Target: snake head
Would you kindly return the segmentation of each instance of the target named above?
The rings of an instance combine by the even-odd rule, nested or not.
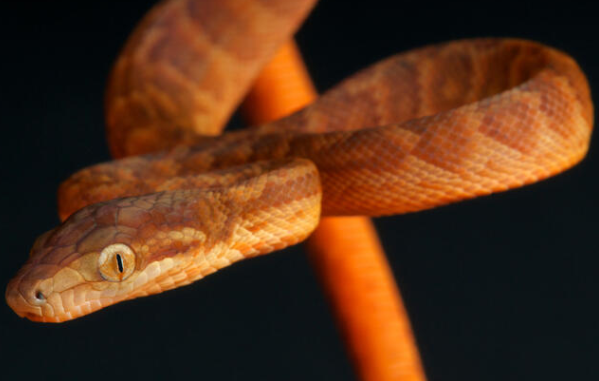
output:
[[[319,176],[314,163],[300,159],[292,159],[273,164],[256,164],[258,171],[239,169],[243,176],[236,177],[224,172],[216,176],[224,176],[234,183],[219,187],[169,190],[137,196],[120,198],[87,206],[70,216],[62,225],[40,236],[34,244],[27,262],[9,283],[6,292],[7,302],[18,315],[35,321],[60,322],[73,319],[122,301],[161,292],[188,284],[242,259],[268,253],[302,241],[316,228],[320,217],[321,191]]]
[[[6,298],[9,305],[19,316],[42,322],[59,322],[87,314],[105,305],[114,303],[118,300],[123,288],[132,286],[127,280],[131,278],[139,265],[133,243],[135,230],[119,221],[120,207],[113,203],[103,203],[84,208],[69,218],[60,226],[40,236],[34,244],[27,262],[7,286]]]
[[[189,265],[189,256],[176,256],[192,247],[200,247],[206,235],[193,229],[186,228],[180,219],[166,217],[176,208],[174,200],[176,191],[169,194],[159,193],[133,198],[124,198],[85,207],[68,218],[63,224],[39,237],[34,244],[29,259],[7,286],[6,299],[9,305],[19,316],[42,322],[60,322],[76,318],[121,301],[160,292],[178,285],[193,275],[181,277],[180,271]]]

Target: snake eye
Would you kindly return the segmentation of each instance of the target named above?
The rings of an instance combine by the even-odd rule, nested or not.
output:
[[[126,279],[132,274],[135,268],[135,254],[129,246],[121,243],[117,243],[105,247],[100,254],[98,261],[98,267],[101,274],[105,280],[118,282]]]

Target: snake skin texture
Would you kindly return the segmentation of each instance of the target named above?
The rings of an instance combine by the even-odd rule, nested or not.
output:
[[[513,39],[473,39],[435,45],[390,57],[348,78],[305,109],[274,123],[216,136],[260,69],[277,47],[291,35],[313,4],[301,1],[216,2],[168,1],[156,7],[135,31],[116,63],[106,96],[108,135],[115,156],[138,155],[85,168],[64,181],[59,190],[59,213],[65,223],[37,239],[27,262],[8,286],[5,298],[18,315],[37,321],[59,322],[75,318],[118,302],[182,286],[241,259],[274,251],[304,240],[317,225],[320,215],[390,215],[417,211],[525,185],[549,177],[574,165],[587,153],[593,122],[593,108],[587,81],[575,61],[560,51],[529,41]],[[201,18],[207,12],[220,17]]]
[[[108,139],[114,158],[153,152],[181,144],[194,144],[197,134],[218,135],[237,105],[248,90],[260,70],[274,54],[277,48],[290,38],[313,6],[316,0],[268,0],[250,1],[228,0],[174,0],[160,3],[143,19],[129,39],[115,64],[106,93],[106,115]]]

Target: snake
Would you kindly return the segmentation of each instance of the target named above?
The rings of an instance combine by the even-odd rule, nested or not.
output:
[[[316,228],[322,216],[356,215],[379,216],[414,212],[511,189],[545,179],[577,164],[587,153],[593,124],[593,107],[588,82],[575,60],[563,52],[536,42],[513,38],[476,38],[439,43],[388,57],[343,80],[310,105],[285,118],[273,122],[221,134],[222,129],[260,71],[282,44],[289,40],[316,3],[312,0],[167,0],[156,5],[139,23],[117,58],[109,78],[105,100],[108,143],[115,160],[81,169],[61,184],[57,195],[61,225],[41,235],[34,243],[28,259],[6,288],[6,302],[19,316],[41,322],[63,322],[92,313],[112,304],[185,286],[240,260],[270,253],[301,242]]]

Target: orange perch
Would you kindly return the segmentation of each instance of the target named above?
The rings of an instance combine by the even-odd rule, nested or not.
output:
[[[364,217],[330,217],[322,219],[319,226],[308,241],[309,254],[329,297],[355,365],[362,379],[370,381],[397,380],[426,380],[406,312],[388,264],[371,220]],[[260,124],[283,117],[311,103],[317,98],[317,94],[295,43],[291,42],[283,46],[260,74],[242,106],[244,117],[252,124]]]

